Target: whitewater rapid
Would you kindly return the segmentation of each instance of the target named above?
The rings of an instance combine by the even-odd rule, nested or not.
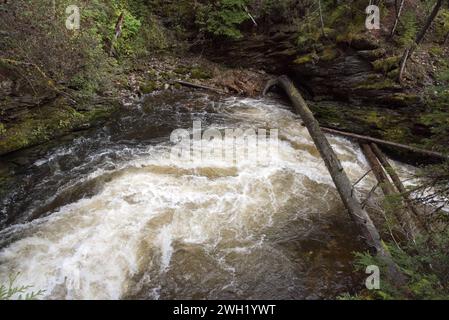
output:
[[[358,248],[350,220],[345,213],[331,179],[309,135],[293,113],[275,101],[231,98],[224,101],[219,108],[226,121],[208,123],[206,128],[224,129],[229,125],[245,128],[278,128],[280,141],[268,164],[247,160],[236,162],[217,159],[200,163],[190,163],[170,158],[171,144],[168,140],[141,149],[125,161],[115,164],[112,169],[102,167],[78,178],[77,182],[85,182],[104,177],[101,187],[92,194],[68,203],[33,221],[12,225],[0,232],[3,246],[0,252],[0,283],[6,283],[10,274],[19,273],[17,285],[33,286],[33,290],[44,290],[43,299],[91,299],[242,298],[319,298],[345,291],[351,285],[351,252]],[[329,137],[351,180],[355,181],[367,171],[367,165],[358,147],[345,139]],[[369,176],[358,185],[358,192],[365,192],[373,186],[374,178]],[[49,159],[40,159],[34,166],[43,165]],[[347,232],[352,243],[345,245]],[[62,188],[57,193],[70,192]],[[118,153],[130,150],[113,150]],[[338,231],[330,229],[335,224]]]

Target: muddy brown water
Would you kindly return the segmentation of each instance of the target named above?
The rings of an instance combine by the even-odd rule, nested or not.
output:
[[[353,252],[363,250],[351,221],[345,211],[325,167],[304,127],[299,124],[298,119],[287,107],[273,100],[232,98],[225,99],[198,93],[177,92],[150,98],[117,114],[115,119],[101,127],[58,140],[50,144],[5,157],[0,162],[10,177],[1,194],[0,269],[0,282],[5,283],[11,274],[20,273],[16,283],[44,290],[43,299],[331,299],[347,292],[351,293],[360,288],[365,274],[354,271]],[[279,128],[278,153],[273,154],[268,164],[255,161],[228,162],[221,160],[198,163],[168,160],[172,145],[169,140],[172,131],[181,128],[190,129],[194,120],[201,120],[204,129],[249,128]],[[329,137],[351,179],[355,181],[367,171],[367,166],[357,146],[341,138]],[[369,176],[357,188],[362,193],[370,189],[374,181]]]

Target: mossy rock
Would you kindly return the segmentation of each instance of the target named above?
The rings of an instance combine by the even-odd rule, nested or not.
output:
[[[334,47],[332,46],[330,47],[325,47],[323,51],[319,54],[319,57],[320,61],[326,61],[324,62],[332,61],[339,57],[340,56],[340,52]]]
[[[393,95],[392,95],[387,98],[387,102],[391,103],[398,106],[406,107],[412,105],[417,104],[421,102],[421,98],[417,95],[416,94],[402,93],[397,93]]]
[[[44,143],[55,137],[64,135],[72,131],[91,126],[95,123],[108,117],[118,108],[118,104],[113,102],[106,105],[99,105],[95,107],[89,107],[87,111],[80,112],[65,104],[64,101],[58,101],[53,104],[37,108],[15,123],[7,127],[3,135],[0,140],[0,155],[5,154],[25,148]]]
[[[362,83],[356,87],[356,89],[373,90],[397,89],[401,89],[401,86],[392,80],[387,78],[388,79],[384,79],[370,80],[363,83]]]
[[[296,58],[294,61],[295,64],[300,65],[311,63],[313,63],[320,58],[314,53],[310,53],[310,54],[303,55]]]
[[[386,74],[394,69],[398,68],[401,60],[401,56],[394,56],[386,58],[377,60],[371,63],[375,71],[380,72]]]

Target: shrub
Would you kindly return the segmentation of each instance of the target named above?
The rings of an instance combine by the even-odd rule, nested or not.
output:
[[[238,27],[243,23],[250,18],[243,7],[247,4],[247,0],[221,0],[212,4],[201,4],[197,11],[196,22],[200,27],[201,30],[214,36],[234,39],[238,39],[242,37],[242,34]]]
[[[0,300],[13,300],[11,299],[20,300],[35,300],[44,294],[44,290],[40,290],[36,292],[30,290],[33,286],[17,286],[15,283],[19,275],[20,274],[16,274],[9,277],[9,283],[6,285],[0,285]]]

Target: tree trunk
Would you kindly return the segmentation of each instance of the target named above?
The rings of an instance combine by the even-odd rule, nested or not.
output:
[[[117,40],[120,36],[121,35],[124,21],[124,13],[122,12],[119,17],[116,24],[114,36],[111,42],[111,45],[109,55],[112,56],[114,48],[114,45]]]
[[[330,134],[339,135],[351,139],[364,142],[370,142],[382,145],[399,149],[419,155],[428,157],[437,160],[449,160],[448,156],[438,152],[426,150],[394,142],[384,140],[371,137],[342,131],[326,127],[322,127],[323,131]]]
[[[398,82],[401,83],[403,79],[403,75],[404,73],[406,68],[406,64],[410,54],[411,50],[410,48],[407,48],[404,53],[402,57],[401,62],[400,69],[398,77]]]
[[[377,159],[370,145],[366,143],[360,145],[365,156],[375,176],[378,181],[383,192],[385,196],[390,196],[395,193],[394,188],[387,176],[381,165]]]
[[[396,31],[396,29],[398,25],[402,12],[404,5],[405,0],[401,0],[399,7],[397,5],[397,0],[396,3],[396,18],[390,34],[390,37],[393,37]]]
[[[323,37],[326,37],[324,22],[322,10],[321,0],[318,0],[319,9],[320,21],[321,25],[321,29]]]
[[[399,82],[401,82],[403,78],[403,74],[405,69],[408,58],[412,55],[417,46],[419,46],[424,39],[425,36],[432,23],[438,14],[440,10],[444,0],[437,0],[437,1],[431,13],[428,17],[423,27],[416,37],[414,44],[405,51],[402,60],[401,67],[398,78]]]
[[[177,83],[183,86],[193,88],[201,89],[211,91],[220,94],[224,95],[228,94],[226,92],[219,89],[207,86],[201,85],[179,80],[176,80],[175,83]]]
[[[393,196],[397,194],[382,166],[375,154],[371,146],[371,145],[365,143],[361,145],[364,154],[375,176],[381,187],[383,192],[386,197]],[[415,241],[417,236],[416,232],[416,228],[407,210],[398,210],[393,211],[394,216],[401,227],[404,233],[409,240]]]
[[[333,180],[343,202],[353,220],[356,224],[362,237],[367,245],[373,250],[375,254],[385,262],[388,267],[387,273],[391,279],[397,281],[398,285],[402,285],[406,280],[393,261],[389,253],[383,246],[382,241],[378,232],[367,212],[363,209],[360,201],[352,189],[352,185],[333,149],[322,131],[318,122],[309,108],[303,98],[289,78],[286,76],[282,76],[275,81],[270,81],[270,85],[276,84],[285,90],[293,104],[297,112],[301,117],[311,136]],[[266,93],[270,88],[266,88]]]
[[[437,0],[437,1],[431,13],[427,19],[426,22],[420,32],[417,36],[415,42],[417,46],[420,45],[432,23],[438,14],[444,1],[445,0]]]
[[[443,46],[444,46],[448,43],[449,39],[449,31],[448,31],[443,41]]]
[[[426,231],[426,233],[430,235],[430,230],[424,222],[419,211],[416,207],[412,202],[408,193],[400,178],[384,154],[376,144],[372,143],[371,147],[374,153],[377,157],[391,178],[393,182],[397,189],[400,193],[403,198],[406,205],[410,212],[412,212],[422,229]]]

